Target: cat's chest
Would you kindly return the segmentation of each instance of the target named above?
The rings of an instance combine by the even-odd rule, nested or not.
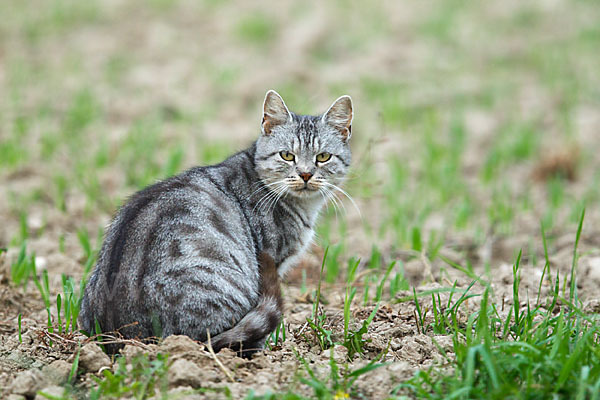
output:
[[[282,277],[292,268],[296,265],[302,256],[304,255],[310,244],[314,235],[314,231],[311,229],[305,229],[299,236],[295,244],[296,245],[292,245],[290,253],[285,258],[280,261],[278,268],[278,274]]]

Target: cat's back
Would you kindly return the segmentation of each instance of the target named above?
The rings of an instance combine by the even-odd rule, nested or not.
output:
[[[130,257],[141,256],[145,258],[139,262],[145,265],[156,264],[162,261],[173,262],[192,251],[185,246],[192,245],[199,255],[217,255],[218,249],[231,245],[239,245],[248,246],[248,226],[239,200],[212,178],[210,168],[198,167],[150,186],[134,195],[120,211],[111,225],[105,249],[110,255],[108,264],[113,267],[123,264],[120,258],[129,257],[127,265],[135,265]]]
[[[233,321],[253,306],[252,302],[257,296],[258,271],[251,232],[238,197],[221,182],[227,176],[227,165],[213,167],[198,167],[150,186],[133,195],[117,214],[107,232],[97,265],[86,290],[81,319],[84,329],[93,331],[92,320],[99,320],[104,331],[117,329],[133,321],[139,321],[139,335],[157,334],[142,330],[148,317],[155,310],[164,333],[178,333],[187,311],[207,314],[190,316],[190,321],[204,318],[212,326],[221,329],[222,311],[219,320],[210,321],[209,310],[219,308],[222,304],[215,304],[216,299],[236,303],[237,307],[229,310],[229,321]]]

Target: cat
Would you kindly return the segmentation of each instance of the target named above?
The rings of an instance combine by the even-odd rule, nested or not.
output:
[[[251,146],[216,165],[194,168],[148,187],[133,195],[117,213],[106,233],[96,266],[85,288],[79,320],[80,327],[89,333],[119,331],[125,338],[147,338],[182,334],[205,343],[209,334],[214,351],[229,347],[247,356],[263,348],[266,338],[279,324],[283,313],[279,281],[296,263],[311,242],[318,213],[327,200],[332,198],[347,174],[351,162],[350,141],[354,104],[349,96],[341,96],[320,116],[300,115],[290,112],[279,94],[271,89],[265,96],[260,136]],[[110,345],[107,350],[114,353],[118,348]]]

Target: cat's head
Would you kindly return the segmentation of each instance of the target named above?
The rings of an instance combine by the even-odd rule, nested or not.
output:
[[[282,98],[277,92],[269,90],[264,101],[261,135],[257,141],[255,160],[257,173],[271,191],[278,194],[306,198],[317,196],[326,198],[342,183],[350,165],[351,155],[349,144],[353,114],[352,99],[347,95],[338,98],[324,114],[317,116],[297,115],[289,111]]]

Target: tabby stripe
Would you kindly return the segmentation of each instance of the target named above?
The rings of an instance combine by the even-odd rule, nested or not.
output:
[[[254,157],[251,155],[249,151],[246,151],[244,154],[248,159],[251,165],[253,170],[254,170],[256,166]]]
[[[335,155],[335,157],[339,159],[342,163],[344,166],[349,167],[350,164],[348,163],[338,155]]]
[[[292,207],[288,205],[281,202],[282,207],[287,213],[293,217],[294,214],[297,218],[297,219],[301,221],[305,228],[310,229],[311,229],[311,227],[304,219],[299,212]]]
[[[201,171],[204,172],[204,176],[209,180],[214,187],[216,189],[223,193],[226,197],[232,198],[232,197],[229,193],[225,192],[221,186],[223,186],[218,182],[216,181],[212,175],[208,173],[209,169],[207,168],[208,169]],[[229,182],[225,182],[226,185]]]
[[[279,153],[280,152],[273,152],[265,156],[262,156],[256,158],[260,161],[263,161],[268,159]],[[254,166],[254,163],[253,164]]]
[[[210,209],[209,212],[208,219],[213,227],[220,233],[227,238],[232,242],[238,244],[237,240],[231,235],[229,228],[225,224],[223,220],[222,216],[218,215],[214,210]]]
[[[237,271],[238,269],[242,274],[244,273],[241,262],[237,258],[237,257],[230,252],[229,253],[230,258],[233,263],[233,266],[237,267]]]
[[[229,278],[227,282],[237,290],[241,295],[245,297],[249,297],[249,293],[247,293],[248,289],[247,287],[241,286],[237,278],[236,280],[235,277],[229,276]],[[237,302],[240,306],[241,306],[241,303]]]
[[[165,223],[164,220],[176,220],[176,216],[186,216],[192,213],[186,206],[178,205],[165,211],[158,216],[149,230],[150,234],[146,239],[144,243],[143,256],[137,275],[137,281],[138,287],[142,287],[140,291],[140,296],[143,295],[143,286],[141,285],[143,278],[146,274],[149,267],[155,263],[151,259],[150,249],[152,245],[157,239],[159,228]]]
[[[119,222],[118,229],[112,242],[113,246],[110,252],[108,269],[107,274],[107,286],[111,291],[119,271],[125,245],[129,234],[129,230],[135,220],[139,215],[160,193],[175,189],[183,188],[188,184],[178,177],[159,182],[146,188],[132,197],[127,205],[123,209],[123,216]],[[104,245],[110,246],[109,242]]]

